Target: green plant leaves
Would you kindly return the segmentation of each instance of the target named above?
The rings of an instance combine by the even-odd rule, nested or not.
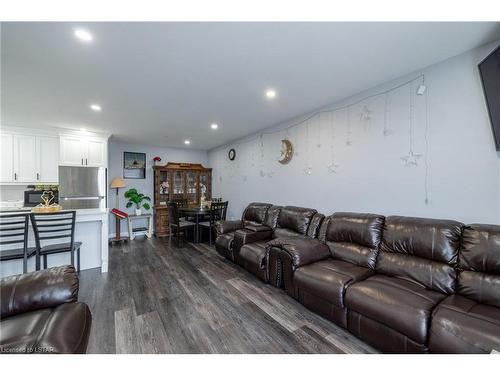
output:
[[[151,198],[143,194],[138,192],[136,188],[131,188],[124,193],[125,198],[129,199],[125,207],[130,208],[134,203],[138,209],[140,209],[142,205],[145,209],[149,209],[151,208],[150,204],[146,203],[141,203],[144,201],[151,201]]]

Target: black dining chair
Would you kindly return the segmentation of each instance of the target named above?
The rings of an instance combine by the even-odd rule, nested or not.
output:
[[[168,209],[169,221],[170,235],[169,240],[171,240],[173,232],[175,234],[177,243],[177,247],[180,247],[180,237],[181,233],[186,237],[186,231],[191,228],[195,231],[196,224],[192,222],[185,220],[180,220],[179,216],[178,205],[176,202],[170,201],[172,202],[168,202]]]
[[[31,216],[35,236],[36,248],[36,255],[37,269],[40,269],[40,258],[43,257],[43,268],[47,269],[47,257],[52,254],[56,254],[69,252],[71,259],[71,265],[74,266],[74,258],[76,252],[77,262],[77,271],[80,272],[80,248],[83,243],[74,241],[76,215],[76,211],[63,211],[65,212],[43,213],[32,213]],[[67,239],[63,242],[54,244],[54,240]]]
[[[23,273],[27,273],[27,259],[36,254],[36,248],[28,248],[28,241],[29,219],[29,213],[24,214],[4,214],[0,215],[0,261],[23,260]]]
[[[212,233],[215,227],[215,223],[218,221],[223,221],[226,219],[226,215],[228,203],[228,201],[224,202],[213,202],[212,200],[210,208],[210,221],[204,221],[199,223],[199,228],[208,228],[209,232],[209,243],[212,247]]]

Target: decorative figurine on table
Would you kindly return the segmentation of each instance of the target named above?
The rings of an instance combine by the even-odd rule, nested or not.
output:
[[[55,198],[54,195],[53,191],[49,190],[44,190],[41,196],[43,203],[38,204],[37,206],[33,207],[32,212],[39,213],[57,212],[62,210],[62,207],[60,205],[53,202]]]
[[[203,209],[207,206],[206,195],[207,188],[206,187],[204,184],[200,184],[200,190],[201,194],[200,201],[200,208]]]

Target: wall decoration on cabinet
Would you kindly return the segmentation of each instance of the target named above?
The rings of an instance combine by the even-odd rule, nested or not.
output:
[[[294,151],[293,146],[290,140],[286,139],[282,139],[281,142],[281,146],[280,159],[277,161],[283,165],[284,165],[288,164],[291,160],[293,156]]]
[[[128,152],[124,152],[124,157],[123,161],[124,165],[123,170],[123,177],[127,179],[146,179],[146,154],[144,153]]]

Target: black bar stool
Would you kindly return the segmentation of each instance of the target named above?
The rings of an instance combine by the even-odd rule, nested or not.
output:
[[[27,273],[27,260],[36,253],[36,248],[28,248],[29,214],[4,214],[0,216],[0,261],[23,260],[23,273]]]
[[[35,237],[37,254],[36,255],[37,269],[40,269],[40,257],[43,257],[43,268],[47,269],[47,255],[70,252],[71,258],[71,265],[74,266],[74,254],[77,253],[77,271],[80,272],[80,252],[81,242],[75,242],[74,238],[76,211],[64,211],[66,212],[43,213],[32,213],[31,216]],[[44,244],[43,242],[66,238],[70,242]]]

